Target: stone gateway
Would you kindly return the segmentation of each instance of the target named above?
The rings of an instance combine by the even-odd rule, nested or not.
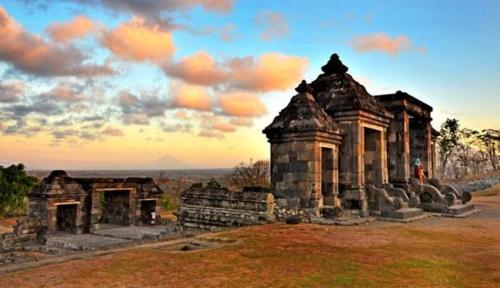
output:
[[[333,54],[327,64],[322,67],[323,73],[308,85],[304,80],[296,89],[297,93],[269,126],[262,130],[271,145],[271,188],[279,208],[301,210],[303,214],[315,217],[341,213],[363,217],[373,215],[403,218],[418,216],[423,210],[450,213],[458,209],[462,212],[473,209],[472,205],[462,205],[470,200],[470,195],[460,195],[455,189],[434,187],[430,182],[418,185],[412,181],[413,164],[418,160],[427,180],[435,176],[435,140],[439,133],[431,127],[432,107],[404,92],[398,91],[393,94],[373,96],[347,72],[348,68],[340,60],[338,54]]]

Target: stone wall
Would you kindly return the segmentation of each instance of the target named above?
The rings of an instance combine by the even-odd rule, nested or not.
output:
[[[191,228],[209,230],[222,227],[234,227],[261,224],[274,221],[274,198],[268,189],[261,189],[251,188],[240,191],[231,191],[220,186],[216,181],[212,180],[205,187],[201,184],[195,184],[181,194],[181,202],[177,214],[178,224],[185,228]]]

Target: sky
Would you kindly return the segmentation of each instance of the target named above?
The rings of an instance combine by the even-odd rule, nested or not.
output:
[[[500,1],[388,0],[382,1],[286,0],[65,0],[53,1],[31,0],[0,0],[0,165],[23,163],[30,169],[141,169],[153,165],[198,168],[231,167],[241,162],[269,158],[269,145],[262,131],[295,94],[294,89],[302,79],[314,81],[331,54],[337,53],[353,77],[365,86],[372,95],[404,91],[433,106],[433,126],[437,129],[446,118],[458,118],[462,126],[474,129],[500,128],[500,28]]]

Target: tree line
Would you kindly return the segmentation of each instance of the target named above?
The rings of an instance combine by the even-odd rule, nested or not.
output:
[[[460,126],[459,120],[453,118],[447,120],[441,125],[440,134],[437,139],[436,146],[437,151],[438,167],[440,178],[461,178],[473,174],[481,174],[492,170],[497,171],[499,167],[500,139],[500,130],[496,129],[484,129],[479,131]]]

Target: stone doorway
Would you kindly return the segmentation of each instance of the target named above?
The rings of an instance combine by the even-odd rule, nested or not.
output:
[[[57,205],[56,216],[56,226],[58,231],[73,233],[77,233],[76,232],[77,212],[78,206],[77,204],[61,204]]]
[[[126,226],[130,225],[130,196],[129,191],[125,190],[119,190],[115,191],[107,191],[102,193],[101,204],[101,223],[120,225],[124,225]]]
[[[365,185],[372,184],[376,185],[384,183],[383,182],[382,176],[383,170],[381,154],[381,138],[381,133],[380,131],[364,127],[364,177]]]
[[[414,167],[416,159],[420,159],[421,163],[424,168],[424,171],[427,166],[427,142],[426,123],[425,123],[417,118],[410,118],[410,135],[409,139],[410,155],[410,173],[413,177],[414,173]],[[428,170],[423,172],[427,174]]]
[[[141,220],[142,224],[146,224],[147,225],[151,224],[151,221],[152,219],[150,214],[156,210],[156,200],[144,200],[142,201],[141,202]]]
[[[331,205],[331,206],[335,205],[334,184],[334,153],[332,148],[322,147],[321,150],[321,192],[323,199],[323,204],[326,205]]]

